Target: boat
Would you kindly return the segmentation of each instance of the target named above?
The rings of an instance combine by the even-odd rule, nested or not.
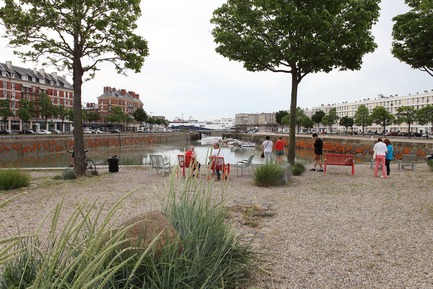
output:
[[[242,148],[253,147],[257,146],[256,145],[255,143],[251,142],[241,142],[240,145]]]

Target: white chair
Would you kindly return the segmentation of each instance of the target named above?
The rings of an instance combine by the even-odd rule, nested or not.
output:
[[[162,174],[164,177],[165,173],[165,172],[169,173],[171,169],[171,166],[169,162],[164,162],[163,156],[161,155],[150,155],[151,163],[151,170],[156,169],[157,173],[158,174],[159,174],[159,170],[162,170]]]
[[[236,167],[237,172],[237,176],[239,176],[239,168],[241,172],[241,177],[242,175],[243,169],[250,167],[251,167],[252,161],[254,157],[254,155],[252,155],[247,159],[241,160],[237,162],[234,166]]]

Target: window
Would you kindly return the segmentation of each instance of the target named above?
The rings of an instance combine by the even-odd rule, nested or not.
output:
[[[27,75],[23,75],[21,76],[22,80],[28,80],[28,76]]]

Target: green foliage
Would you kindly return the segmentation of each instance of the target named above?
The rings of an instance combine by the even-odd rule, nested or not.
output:
[[[318,111],[317,111],[313,114],[311,118],[313,122],[319,125],[322,121],[325,116],[326,115],[324,111],[320,110]]]
[[[375,106],[372,111],[371,118],[372,122],[376,123],[377,124],[382,125],[383,131],[384,133],[386,130],[386,126],[391,124],[394,121],[395,117],[389,112],[388,112],[386,108],[382,106]]]
[[[77,176],[74,170],[72,169],[65,169],[62,174],[61,178],[64,180],[69,180],[76,179],[77,177]]]
[[[295,163],[292,167],[292,174],[296,176],[302,175],[305,171],[306,170],[305,166],[301,163]]]
[[[287,123],[283,123],[283,118],[289,115],[289,112],[286,110],[280,110],[275,113],[275,119],[277,123],[281,125],[286,124],[288,124],[288,121]]]
[[[339,119],[340,118],[337,113],[336,108],[331,108],[327,115],[324,116],[322,120],[322,124],[330,127],[331,132],[332,131],[332,127]]]
[[[370,126],[372,123],[372,119],[369,113],[369,109],[364,105],[360,105],[357,110],[354,117],[354,123],[357,125],[362,127],[362,132],[364,136],[364,130],[366,126]]]
[[[405,1],[412,9],[408,12],[398,15],[393,18],[394,23],[392,35],[393,36],[392,53],[397,59],[408,64],[413,68],[426,72],[431,76],[433,76],[433,26],[431,25],[432,21],[433,5],[431,0],[418,0],[416,1]]]
[[[18,169],[7,169],[5,170],[0,170],[0,190],[11,190],[23,187],[25,187],[29,186],[30,182],[30,176],[29,174]]]
[[[0,255],[0,264],[5,270],[0,281],[0,289],[13,288],[148,288],[152,289],[191,288],[238,288],[247,281],[252,269],[252,261],[255,256],[250,246],[242,244],[233,227],[226,219],[227,215],[222,200],[216,200],[208,185],[198,185],[190,180],[180,189],[175,189],[174,176],[167,190],[164,212],[176,229],[178,237],[172,237],[171,242],[160,248],[156,255],[154,249],[163,233],[153,239],[147,247],[140,247],[127,241],[125,233],[134,225],[121,229],[113,227],[122,212],[120,209],[132,192],[108,209],[95,203],[89,205],[84,201],[76,206],[72,213],[66,217],[66,222],[59,221],[66,204],[60,203],[54,208],[52,215],[47,217],[44,222],[51,221],[50,225],[41,223],[40,228],[49,225],[50,230],[45,240],[40,239],[41,233],[31,238],[22,237],[22,241],[15,244],[11,261]]]
[[[352,118],[348,116],[343,116],[340,120],[340,125],[344,126],[346,128],[346,132],[348,127],[353,127],[354,122],[353,118]]]
[[[410,128],[412,123],[414,123],[417,119],[417,112],[413,106],[402,106],[397,108],[395,123],[400,124],[404,122],[408,125],[408,132],[411,132]],[[409,136],[410,138],[410,133]]]
[[[372,25],[379,19],[379,0],[361,1],[348,1],[344,0],[328,1],[313,1],[283,0],[274,1],[262,0],[253,1],[245,0],[233,0],[225,3],[213,12],[211,23],[215,25],[212,34],[217,45],[216,52],[231,60],[242,62],[245,69],[249,71],[271,71],[291,74],[290,125],[288,160],[293,164],[295,157],[295,137],[298,85],[307,74],[321,72],[329,72],[334,69],[347,70],[360,70],[364,54],[374,51],[376,47],[371,31]]]
[[[66,1],[62,0],[44,1],[8,0],[0,8],[0,18],[4,27],[4,35],[9,41],[10,46],[24,49],[15,49],[14,52],[25,61],[43,62],[48,65],[72,72],[74,94],[73,101],[74,144],[77,158],[80,162],[74,169],[79,177],[85,174],[84,161],[84,137],[82,131],[81,107],[82,89],[83,82],[94,77],[100,63],[109,62],[113,64],[116,72],[123,74],[129,69],[139,73],[145,59],[149,54],[147,41],[133,32],[137,27],[136,23],[141,16],[140,1],[134,0],[106,0]]]
[[[417,110],[417,120],[418,124],[423,125],[429,123],[433,126],[433,105],[429,104],[429,105],[423,107]]]
[[[279,186],[284,185],[283,183],[284,169],[278,164],[271,162],[269,162],[265,164],[260,166],[255,170],[253,178],[254,178],[255,185],[262,187]]]
[[[140,123],[143,123],[148,117],[147,113],[142,109],[144,108],[138,108],[133,112],[133,116],[136,121]]]

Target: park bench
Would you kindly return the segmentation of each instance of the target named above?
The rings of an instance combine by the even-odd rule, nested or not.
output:
[[[342,154],[326,154],[325,156],[324,169],[324,173],[326,173],[327,167],[328,165],[345,166],[351,166],[352,168],[352,175],[354,175],[355,171],[355,166],[354,155]]]
[[[413,171],[416,167],[416,154],[403,154],[401,159],[398,162],[398,170],[404,169],[404,167],[411,167],[411,168]]]

